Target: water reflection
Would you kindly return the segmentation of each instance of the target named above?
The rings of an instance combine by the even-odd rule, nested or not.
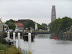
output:
[[[35,36],[35,38],[42,39],[44,39],[49,38],[51,34],[39,34]]]
[[[50,35],[51,34],[40,34],[36,36],[35,41],[36,42],[32,43],[32,54],[71,54],[72,52],[72,42],[70,41],[59,40],[49,39]]]
[[[72,44],[72,42],[67,40],[68,41],[64,40],[57,40],[57,43],[55,44],[63,45],[67,45]]]
[[[68,41],[60,40],[49,39],[50,35],[51,34],[38,34],[40,35],[36,35],[34,41],[33,43],[32,41],[31,48],[32,54],[72,54],[72,41]],[[20,45],[21,49],[27,50],[28,48],[28,42],[23,41],[22,39]]]

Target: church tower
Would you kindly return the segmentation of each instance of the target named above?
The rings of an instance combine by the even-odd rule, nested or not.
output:
[[[55,20],[56,18],[56,10],[54,5],[52,6],[51,17],[51,22]]]

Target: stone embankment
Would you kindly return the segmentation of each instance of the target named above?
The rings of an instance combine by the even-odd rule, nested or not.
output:
[[[53,33],[52,33],[50,38],[52,38],[53,40],[54,36],[57,36],[57,39],[62,40],[71,40],[72,42],[72,32],[68,32],[70,33],[60,33],[56,35]]]

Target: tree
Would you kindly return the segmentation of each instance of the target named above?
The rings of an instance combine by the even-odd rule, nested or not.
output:
[[[6,24],[11,23],[15,23],[16,21],[12,19],[9,20],[4,23]]]
[[[12,19],[9,20],[5,22],[8,26],[9,28],[10,29],[15,30],[16,26],[15,23],[16,21]]]
[[[43,26],[47,27],[47,24],[46,23],[42,23]]]
[[[26,29],[27,27],[30,31],[30,27],[34,29],[35,27],[35,23],[31,20],[26,23]]]
[[[42,25],[38,24],[38,31],[39,29],[46,30],[47,30],[47,27],[44,25]]]
[[[59,33],[59,32],[61,29],[61,21],[63,20],[59,19],[57,19],[52,22],[51,23],[49,27],[50,27],[50,32],[53,33],[57,33],[55,34]]]
[[[64,17],[62,21],[62,29],[64,32],[68,29],[65,28],[68,28],[69,29],[72,24],[72,19],[68,17]]]
[[[9,23],[8,25],[9,29],[11,29],[15,30],[16,26],[15,23]]]
[[[60,18],[55,20],[51,22],[49,26],[51,34],[52,33],[53,33],[57,34],[62,31],[64,32],[68,31],[66,30],[69,29],[71,27],[72,23],[72,19],[68,17],[63,17],[61,20]]]

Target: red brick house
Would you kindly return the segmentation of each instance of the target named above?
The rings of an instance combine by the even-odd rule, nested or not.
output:
[[[21,23],[16,23],[16,29],[21,30],[25,29],[24,28],[24,25]]]

